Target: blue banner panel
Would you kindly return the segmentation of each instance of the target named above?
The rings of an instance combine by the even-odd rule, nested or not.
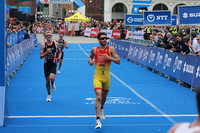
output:
[[[171,25],[171,12],[169,11],[147,11],[145,12],[144,13],[144,17],[143,22],[144,20],[144,25]]]
[[[130,43],[129,51],[127,57],[129,59],[133,61],[133,57],[132,59],[133,54],[133,50],[134,44],[132,43]]]
[[[143,25],[143,15],[134,14],[136,15],[132,14],[126,14],[125,17],[125,25],[133,26],[142,25]]]
[[[188,25],[192,24],[191,25],[195,24],[199,24],[200,20],[200,6],[180,6],[179,8],[178,6],[179,18],[179,24],[182,25]]]
[[[133,3],[136,4],[144,5],[144,8],[146,4],[147,6],[149,4],[150,5],[152,1],[153,0],[133,0]]]
[[[198,58],[196,55],[193,55],[187,54],[184,62],[182,71],[181,78],[180,80],[189,84],[192,84],[193,78],[194,72],[195,74],[195,69]]]
[[[165,50],[165,52],[163,58],[164,58],[163,61],[162,69],[159,71],[162,73],[168,75],[170,74],[170,70],[173,63],[174,57],[175,57],[174,54],[170,53],[170,51],[169,50]]]
[[[144,52],[144,47],[147,47],[144,45],[138,45],[138,51],[139,49],[138,54],[137,59],[138,57],[137,62],[140,63],[141,63],[143,58]]]
[[[18,43],[21,43],[24,39],[24,31],[20,31],[18,34]]]
[[[177,16],[176,15],[172,15],[172,25],[170,26],[177,26]]]
[[[170,74],[170,76],[180,80],[181,77],[183,64],[185,60],[185,56],[183,56],[179,53],[170,53],[174,55],[173,59],[174,57],[174,59],[173,63],[171,67]]]
[[[198,60],[196,65],[193,79],[192,86],[197,87],[200,85],[200,57],[198,57]]]
[[[34,45],[37,45],[38,40],[37,39],[37,35],[35,34],[33,34],[34,41]]]
[[[138,62],[138,57],[139,45],[134,43],[131,43],[130,45],[129,52],[127,58],[133,61]]]
[[[161,71],[163,63],[163,59],[165,51],[164,49],[157,48],[157,56],[156,56],[154,69],[158,71]]]
[[[141,61],[139,62],[145,66],[147,65],[147,63],[150,51],[149,53],[150,49],[150,47],[144,46],[143,47],[143,55]]]
[[[151,47],[149,50],[149,55],[148,60],[146,65],[151,68],[154,68],[155,64],[155,60],[157,55],[157,48]]]

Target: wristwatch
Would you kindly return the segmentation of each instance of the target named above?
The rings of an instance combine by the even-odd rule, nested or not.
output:
[[[199,52],[197,50],[195,54],[198,54]]]

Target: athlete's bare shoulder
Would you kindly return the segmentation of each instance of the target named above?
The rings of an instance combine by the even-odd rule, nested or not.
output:
[[[95,53],[97,47],[93,47],[91,51],[91,52]]]
[[[45,43],[42,43],[41,46],[41,48],[45,48]]]

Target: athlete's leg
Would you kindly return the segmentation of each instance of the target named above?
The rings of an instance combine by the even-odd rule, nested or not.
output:
[[[102,110],[104,106],[104,104],[105,104],[108,92],[108,91],[103,90],[102,93],[101,108]]]
[[[50,75],[50,79],[52,86],[54,83],[56,74],[52,73]]]
[[[96,97],[95,108],[96,112],[96,116],[97,120],[100,119],[100,115],[101,105],[102,94],[101,89],[97,89],[96,91],[95,89]]]
[[[50,88],[50,77],[45,77],[46,79],[46,86],[48,95],[51,95]]]
[[[60,59],[59,63],[59,67],[58,69],[59,71],[62,65],[63,59]]]

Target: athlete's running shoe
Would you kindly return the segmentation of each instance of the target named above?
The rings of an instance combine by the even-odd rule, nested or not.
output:
[[[100,118],[101,120],[105,120],[105,115],[103,109],[101,109],[100,112]]]
[[[100,120],[96,120],[95,130],[96,129],[100,129],[102,125],[101,126]]]
[[[52,86],[51,84],[51,90],[54,92],[56,90],[55,81]]]
[[[58,70],[58,74],[60,74],[60,70]]]
[[[46,100],[47,102],[51,102],[51,95],[48,95]]]

